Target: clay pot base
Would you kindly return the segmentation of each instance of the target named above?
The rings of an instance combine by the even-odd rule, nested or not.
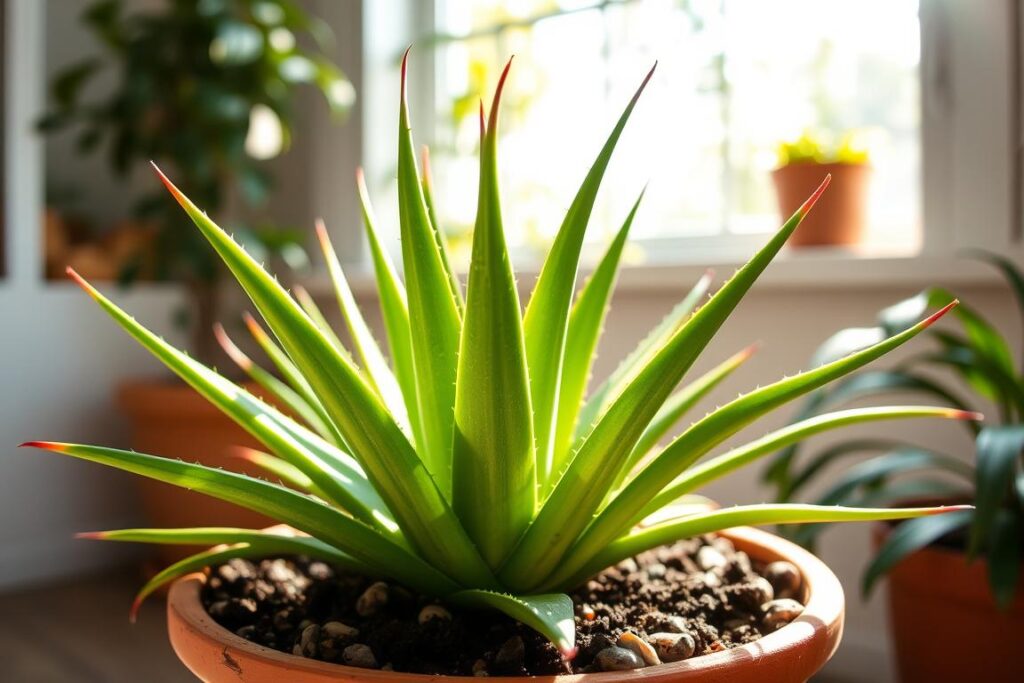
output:
[[[843,615],[843,593],[837,579],[825,565],[805,551],[773,535],[751,529],[735,529],[722,534],[753,559],[765,563],[784,559],[796,565],[804,577],[806,604],[804,612],[792,623],[752,643],[680,662],[630,671],[511,679],[524,683],[528,680],[567,683],[581,683],[580,679],[599,675],[602,681],[632,680],[724,682],[771,681],[780,683],[804,681],[820,669],[836,649],[841,635]],[[464,677],[433,676],[354,668],[298,657],[260,646],[239,637],[217,624],[207,613],[200,601],[202,575],[192,575],[175,582],[168,599],[168,620],[171,643],[186,666],[204,681],[243,681],[258,683],[286,680],[298,683],[336,681],[455,681]]]

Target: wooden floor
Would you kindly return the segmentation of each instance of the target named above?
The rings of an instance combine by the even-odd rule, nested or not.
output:
[[[177,660],[167,640],[163,599],[159,596],[151,597],[143,606],[136,625],[129,624],[127,615],[135,590],[142,585],[137,567],[69,582],[0,595],[0,681],[15,683],[191,683],[197,680]]]

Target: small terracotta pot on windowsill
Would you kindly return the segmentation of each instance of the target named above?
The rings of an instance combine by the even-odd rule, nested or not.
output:
[[[825,564],[803,549],[770,533],[750,528],[735,528],[721,533],[752,558],[766,562],[785,560],[796,565],[803,575],[805,611],[794,621],[752,643],[684,661],[630,671],[550,677],[513,677],[500,679],[512,683],[617,683],[624,680],[642,683],[802,683],[822,668],[838,647],[843,628],[844,596],[837,578]],[[462,677],[422,675],[348,667],[288,654],[252,643],[223,628],[210,617],[200,601],[200,590],[205,579],[202,574],[192,574],[173,583],[168,600],[168,623],[170,643],[184,664],[203,681],[233,683],[323,683],[343,681],[366,683],[457,683]]]
[[[787,243],[791,247],[820,246],[850,246],[860,244],[864,238],[867,216],[867,206],[871,172],[871,165],[858,163],[833,163],[795,162],[774,170],[772,176],[783,221],[788,219],[816,189],[826,175],[831,174],[832,178],[828,191],[817,202],[813,211],[806,217]]]

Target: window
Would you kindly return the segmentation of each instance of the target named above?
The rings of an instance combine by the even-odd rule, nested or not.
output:
[[[640,103],[606,178],[589,236],[599,242],[617,228],[643,184],[650,183],[633,235],[637,241],[726,247],[745,243],[744,237],[774,229],[779,220],[769,171],[776,165],[776,144],[810,130],[828,136],[854,130],[870,150],[874,173],[870,225],[872,242],[912,249],[919,242],[921,220],[920,37],[917,0],[832,1],[794,0],[767,3],[744,0],[605,0],[492,0],[472,3],[440,0],[435,4],[433,111],[416,133],[420,142],[430,142],[439,210],[446,229],[458,236],[471,230],[476,200],[477,101],[488,96],[506,58],[514,53],[515,63],[504,103],[500,154],[507,227],[512,244],[521,250],[548,244],[578,184],[622,107],[653,61],[660,61],[655,77]]]

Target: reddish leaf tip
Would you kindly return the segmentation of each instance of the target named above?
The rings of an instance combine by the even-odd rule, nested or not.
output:
[[[63,452],[67,450],[68,444],[56,442],[38,441],[28,441],[19,444],[18,448],[34,448],[56,452]]]
[[[133,601],[129,611],[129,621],[131,624],[135,624],[137,620],[139,610],[144,599],[144,596],[137,596]]]
[[[99,294],[97,290],[80,275],[70,266],[65,268],[66,275],[84,290],[94,299],[98,298]]]
[[[322,218],[318,217],[315,221],[315,230],[317,237],[322,249],[326,252],[330,249],[331,245],[328,232],[325,223]]]
[[[974,510],[975,506],[967,504],[963,505],[956,505],[942,506],[934,508],[927,514],[934,515],[945,514],[954,512]]]
[[[213,325],[214,337],[225,353],[230,359],[244,371],[248,371],[252,367],[253,363],[250,358],[241,351],[230,338],[221,324],[218,322]]]
[[[760,349],[762,342],[758,341],[755,341],[742,350],[737,354],[737,358],[740,362],[748,360],[752,356]]]
[[[107,532],[103,531],[96,531],[92,532],[79,532],[74,535],[74,538],[78,539],[89,540],[104,540],[107,536]]]
[[[830,184],[832,178],[831,174],[826,174],[826,176],[818,187],[812,194],[803,204],[797,212],[802,220],[810,211]]]
[[[169,179],[162,171],[153,160],[150,160],[151,165],[159,179],[179,204],[184,207],[186,206],[188,201],[180,191]]]
[[[926,328],[931,326],[959,304],[959,299],[955,299],[921,322],[922,327]]]
[[[421,154],[422,176],[423,181],[428,187],[432,185],[432,177],[430,167],[430,157],[429,146],[424,143],[421,147]]]
[[[576,657],[578,653],[578,649],[574,646],[564,644],[560,644],[559,647],[560,652],[566,661],[572,661]]]
[[[984,421],[984,414],[980,412],[974,411],[954,409],[951,409],[946,412],[946,416],[952,419],[975,421]]]
[[[243,316],[243,320],[251,335],[257,338],[262,339],[267,337],[266,333],[253,315],[247,311],[244,311],[242,315]]]

